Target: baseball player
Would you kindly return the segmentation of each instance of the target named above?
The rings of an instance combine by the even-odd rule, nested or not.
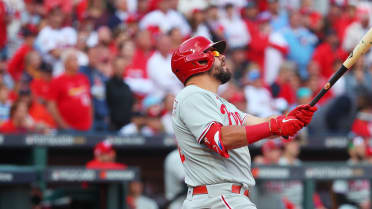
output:
[[[196,36],[185,41],[173,52],[171,62],[172,70],[178,78],[185,86],[176,97],[173,108],[172,117],[172,123],[179,147],[181,160],[185,171],[185,182],[188,186],[188,192],[187,197],[183,204],[183,209],[199,209],[203,208],[220,209],[255,209],[256,207],[249,197],[249,189],[256,183],[251,173],[251,160],[248,145],[262,139],[272,136],[292,136],[311,121],[313,114],[317,109],[308,105],[299,106],[286,115],[266,118],[259,118],[239,111],[236,107],[217,95],[217,89],[220,85],[230,80],[231,72],[226,68],[224,52],[226,47],[225,40],[214,43],[204,37]]]

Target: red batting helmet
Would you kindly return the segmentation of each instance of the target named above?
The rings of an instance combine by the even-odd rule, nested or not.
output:
[[[180,81],[185,84],[186,80],[191,76],[200,73],[205,72],[209,70],[213,64],[214,60],[214,56],[211,52],[207,52],[208,49],[212,48],[216,50],[222,54],[225,51],[226,45],[225,41],[219,41],[214,43],[204,37],[200,36],[196,36],[185,41],[173,52],[171,61],[171,65],[173,73],[177,76]]]

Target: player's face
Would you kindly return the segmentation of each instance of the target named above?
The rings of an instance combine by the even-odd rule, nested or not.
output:
[[[223,84],[227,82],[231,79],[232,74],[225,64],[225,57],[224,55],[217,52],[218,51],[213,51],[214,58],[215,58],[212,68],[209,72],[212,76]]]

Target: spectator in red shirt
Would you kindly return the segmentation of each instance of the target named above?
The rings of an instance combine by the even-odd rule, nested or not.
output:
[[[86,168],[91,169],[125,169],[128,167],[124,164],[115,162],[116,157],[116,153],[112,146],[112,144],[107,140],[100,142],[95,146],[94,151],[94,159],[90,161],[86,164]]]
[[[24,39],[24,43],[23,44],[15,53],[9,61],[8,64],[8,71],[11,76],[12,76],[13,80],[18,81],[20,78],[25,68],[25,63],[27,54],[33,49],[34,42],[36,37],[36,31],[33,31],[31,28],[25,27],[21,29],[21,35]]]
[[[52,79],[52,70],[53,72],[52,66],[46,63],[42,63],[39,70],[39,76],[33,79],[30,84],[30,89],[32,93],[36,100],[38,100],[41,102],[45,103],[47,99],[51,81]]]
[[[53,79],[50,86],[50,90],[48,96],[48,108],[60,129],[68,130],[87,131],[92,127],[92,106],[89,81],[86,76],[78,72],[79,69],[77,57],[75,51],[70,51],[63,57],[65,69],[65,72],[61,75]]]
[[[27,102],[19,100],[13,104],[10,110],[10,119],[4,122],[0,127],[0,133],[7,134],[20,134],[32,131],[33,127],[33,125],[28,116],[28,112],[29,106]]]
[[[326,37],[326,40],[315,49],[313,56],[313,60],[318,63],[318,64],[320,68],[320,72],[323,79],[328,79],[334,72],[334,62],[338,59],[344,58],[344,57],[347,53],[340,47],[340,43],[336,33],[336,32],[332,30],[330,31],[329,31]]]

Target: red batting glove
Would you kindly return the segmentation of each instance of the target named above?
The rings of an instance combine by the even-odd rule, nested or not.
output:
[[[270,119],[269,124],[270,132],[274,135],[283,136],[287,137],[290,136],[294,136],[300,129],[304,127],[304,123],[293,116],[286,116],[282,115],[275,118]]]
[[[317,107],[315,106],[311,106],[308,104],[304,104],[306,105],[300,105],[298,106],[293,110],[288,113],[287,116],[291,116],[295,117],[304,123],[305,126],[309,124],[310,123],[314,113],[315,112],[317,111]]]

